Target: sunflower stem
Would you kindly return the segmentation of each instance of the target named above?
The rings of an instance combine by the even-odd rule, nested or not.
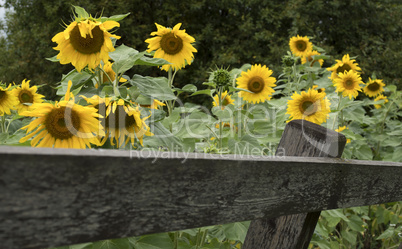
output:
[[[222,139],[223,127],[223,123],[220,117],[219,118],[219,149],[222,149]],[[223,103],[222,96],[222,91],[223,91],[222,87],[220,87],[219,86],[218,91],[219,107],[221,111],[222,109],[222,101]]]
[[[343,115],[342,110],[338,110],[340,109],[341,99],[342,101],[342,96],[341,94],[337,95],[339,96],[338,106],[337,107],[338,113],[334,119],[332,130],[335,130],[336,121],[338,118],[339,114],[341,114],[341,119],[343,119]],[[343,123],[343,120],[341,120],[341,123]]]
[[[309,74],[309,82],[308,86],[310,86],[307,88],[312,88],[313,86],[313,79],[312,72],[307,73]]]
[[[200,246],[203,247],[203,245],[204,245],[208,230],[209,229],[205,229],[202,234]]]
[[[2,133],[6,133],[7,132],[5,124],[6,119],[4,114],[2,117],[1,123]]]
[[[178,243],[179,233],[177,230],[174,234],[174,249],[177,249],[178,247]]]
[[[168,73],[168,85],[171,89],[173,86],[173,84],[174,78],[177,72],[177,70],[176,70],[173,72],[172,68],[169,68]],[[174,101],[172,100],[166,100],[166,104],[168,112],[168,116],[171,116],[174,106]],[[172,124],[169,125],[169,129],[172,133]]]
[[[172,88],[173,84],[173,75],[172,68],[169,68],[168,73],[168,84],[169,88]],[[168,111],[168,116],[170,116],[172,111],[173,111],[172,108],[172,102],[173,101],[169,100],[167,101],[166,102],[166,103]]]
[[[389,112],[390,112],[391,107],[395,101],[392,101],[389,105],[387,110],[384,115],[384,117],[381,122],[380,125],[379,129],[380,134],[382,134],[384,130],[384,125]],[[377,143],[377,145],[375,153],[374,158],[377,158],[378,157],[380,152],[379,150],[380,150],[381,141],[380,139]]]

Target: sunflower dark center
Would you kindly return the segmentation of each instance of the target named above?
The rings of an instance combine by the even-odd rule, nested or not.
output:
[[[86,37],[82,37],[80,33],[78,25],[71,31],[70,36],[70,41],[74,49],[83,54],[92,54],[100,52],[102,47],[104,43],[104,32],[97,25],[96,27],[92,29],[92,37],[88,34],[86,34]]]
[[[317,109],[317,107],[312,101],[308,100],[304,101],[301,105],[301,111],[303,115],[309,116],[315,113],[316,113]]]
[[[4,91],[0,90],[0,100],[2,100],[6,95],[6,91]]]
[[[57,139],[66,139],[70,138],[75,134],[77,134],[81,121],[79,115],[75,111],[70,108],[60,107],[59,109],[54,109],[46,116],[45,123],[46,130],[50,133],[51,136]]]
[[[344,73],[350,71],[352,69],[350,65],[346,64],[343,64],[343,65],[337,68],[337,73]]]
[[[307,48],[307,43],[304,41],[297,41],[296,44],[296,48],[300,51],[302,52],[306,50]]]
[[[344,82],[344,87],[349,90],[354,89],[354,81],[351,79],[346,79]]]
[[[373,83],[368,85],[368,89],[371,91],[375,92],[379,90],[380,89],[380,85],[376,82]]]
[[[19,95],[18,98],[19,96],[19,101],[22,103],[33,103],[34,97],[31,92],[24,90],[22,90]]]
[[[183,40],[178,36],[177,36],[173,33],[168,33],[164,35],[163,35],[161,39],[160,44],[161,47],[164,52],[170,55],[174,55],[179,53],[182,50],[183,46]]]
[[[264,88],[265,84],[264,80],[260,77],[259,76],[255,76],[249,80],[248,85],[248,90],[254,93],[260,93]]]
[[[136,124],[134,116],[129,116],[126,112],[123,106],[119,105],[118,105],[114,113],[112,112],[106,117],[104,127],[105,125],[105,128],[119,129],[123,129],[123,128],[127,129],[132,126]]]
[[[222,102],[222,106],[227,106],[229,103],[229,101],[227,97],[226,96]]]

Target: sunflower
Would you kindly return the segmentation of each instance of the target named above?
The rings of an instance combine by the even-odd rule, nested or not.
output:
[[[234,103],[234,101],[229,94],[228,94],[227,91],[223,92],[221,97],[222,105],[222,110],[227,106]],[[213,106],[219,106],[219,97],[217,93],[213,98],[214,99],[213,104]]]
[[[361,69],[355,61],[356,60],[350,60],[349,54],[347,54],[343,56],[342,60],[336,60],[337,63],[331,67],[327,68],[328,71],[332,71],[331,77],[329,77],[333,80],[339,77],[339,73],[345,73],[351,70],[356,71],[358,74]]]
[[[364,93],[368,96],[370,97],[374,97],[381,94],[384,90],[383,88],[385,85],[382,81],[381,79],[377,79],[371,80],[373,79],[369,78],[369,81],[363,89]]]
[[[292,52],[295,56],[303,57],[308,55],[306,54],[311,51],[312,51],[313,47],[312,43],[310,42],[308,37],[306,36],[302,37],[298,35],[293,37],[292,37],[289,42],[289,45]]]
[[[339,73],[338,78],[334,79],[333,81],[336,88],[336,92],[342,92],[343,97],[344,96],[348,96],[350,100],[352,97],[356,98],[358,94],[358,91],[362,91],[361,90],[360,84],[363,84],[362,80],[358,73],[352,70],[349,71],[344,73]]]
[[[176,24],[173,29],[165,27],[156,23],[157,30],[156,32],[152,32],[150,36],[155,36],[144,41],[147,43],[149,43],[147,52],[155,51],[154,58],[162,58],[172,64],[167,64],[162,66],[162,70],[168,71],[171,68],[175,70],[178,70],[185,67],[186,64],[190,65],[194,57],[193,53],[198,51],[192,45],[196,40],[191,36],[186,33],[185,30],[180,30],[181,23]]]
[[[20,102],[15,106],[19,113],[21,113],[32,109],[32,105],[36,103],[42,103],[43,101],[44,96],[35,92],[37,92],[37,86],[34,86],[30,87],[29,82],[30,84],[30,80],[27,81],[24,79],[19,87],[13,89],[13,94],[18,98],[18,102]]]
[[[96,135],[103,134],[103,129],[99,124],[97,112],[95,108],[82,106],[74,103],[74,97],[70,92],[71,80],[64,99],[53,104],[49,103],[35,103],[32,110],[23,112],[23,116],[37,117],[27,125],[21,128],[27,130],[27,135],[20,140],[20,143],[24,143],[29,139],[34,137],[31,141],[31,146],[44,147],[85,149],[86,147],[91,148],[91,144],[100,145]]]
[[[313,66],[315,62],[319,61],[320,66],[322,66],[324,61],[323,59],[314,60],[312,56],[317,55],[321,55],[318,51],[312,50],[313,51],[308,51],[305,55],[301,57],[301,63],[303,64],[307,62],[307,61],[310,62],[310,66]]]
[[[388,101],[387,97],[381,94],[375,98],[374,101],[377,101],[384,100],[384,103],[382,104],[374,104],[374,105],[376,109],[380,109],[382,106],[383,105],[388,102]]]
[[[109,53],[115,50],[112,43],[111,37],[118,39],[121,37],[109,33],[108,30],[121,26],[115,21],[109,21],[101,22],[91,19],[84,19],[80,21],[75,21],[68,25],[65,30],[55,35],[52,39],[52,41],[58,44],[54,49],[60,51],[56,58],[60,60],[61,65],[70,63],[80,72],[86,65],[91,70],[95,68],[99,65],[101,60],[106,63],[109,59]]]
[[[242,89],[247,90],[251,92],[241,91],[239,92],[239,96],[243,98],[245,101],[255,103],[263,102],[267,100],[271,99],[271,95],[275,91],[271,88],[276,86],[275,84],[276,80],[274,77],[270,77],[272,73],[272,70],[269,70],[268,67],[259,65],[254,65],[246,72],[242,72],[240,77],[237,80],[237,86]]]
[[[17,97],[13,94],[12,89],[10,89],[11,85],[10,83],[8,87],[4,87],[0,85],[0,116],[2,116],[5,114],[11,114],[11,110],[14,110],[16,105],[18,105],[18,101]]]
[[[101,141],[102,146],[109,137],[112,145],[116,145],[118,148],[127,145],[129,141],[134,146],[135,138],[136,136],[142,146],[144,135],[149,136],[154,135],[150,132],[150,128],[145,124],[145,120],[150,116],[141,119],[141,113],[139,107],[134,108],[128,103],[121,99],[116,101],[111,98],[103,98],[96,95],[90,98],[85,98],[87,102],[97,109],[101,117],[100,122],[105,129],[105,135]]]
[[[288,101],[287,114],[290,114],[290,120],[297,119],[304,119],[311,122],[318,124],[325,123],[329,115],[328,114],[330,111],[330,103],[325,96],[325,92],[320,93],[316,90],[310,88],[307,92],[303,91],[299,94],[295,92],[291,97],[292,99]]]

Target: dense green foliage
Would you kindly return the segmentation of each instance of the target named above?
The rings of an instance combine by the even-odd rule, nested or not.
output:
[[[0,54],[2,58],[0,65],[0,80],[4,82],[19,82],[26,78],[37,84],[55,85],[60,79],[60,75],[71,70],[73,66],[65,66],[45,61],[44,58],[51,57],[58,53],[49,48],[56,45],[50,39],[57,33],[63,30],[62,23],[69,23],[71,19],[71,4],[82,6],[90,13],[107,16],[117,13],[131,13],[129,17],[123,20],[116,34],[122,36],[117,44],[124,44],[142,51],[146,49],[145,39],[150,38],[150,33],[156,30],[154,23],[172,27],[177,23],[183,23],[182,27],[196,39],[196,49],[195,62],[177,75],[176,84],[183,85],[190,83],[199,86],[207,79],[209,71],[217,66],[239,67],[246,63],[254,64],[259,63],[264,64],[273,69],[276,77],[281,74],[280,67],[281,57],[289,49],[288,42],[290,37],[297,34],[311,36],[316,45],[324,48],[333,58],[327,61],[325,66],[331,65],[335,59],[341,59],[343,54],[348,53],[352,56],[358,56],[357,60],[364,70],[363,80],[374,73],[386,83],[399,84],[401,80],[402,54],[400,49],[402,25],[398,20],[402,13],[402,4],[395,0],[378,1],[358,0],[346,0],[326,1],[320,0],[266,1],[248,1],[226,0],[222,1],[204,0],[179,1],[175,0],[153,1],[109,1],[103,0],[94,2],[89,0],[65,1],[23,0],[6,0],[5,7],[11,9],[1,26],[7,35],[0,43]],[[161,73],[157,68],[151,69],[139,66],[133,69],[129,75],[136,73],[155,76]],[[47,96],[51,97],[55,93],[49,88],[44,88]],[[193,97],[187,101],[197,101]]]

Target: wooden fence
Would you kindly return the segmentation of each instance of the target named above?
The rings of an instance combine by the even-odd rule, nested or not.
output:
[[[252,220],[243,248],[247,249],[266,248],[306,248],[313,232],[321,210],[353,207],[398,201],[402,201],[402,163],[350,160],[340,159],[345,143],[345,136],[306,121],[296,120],[287,124],[275,157],[163,152],[147,152],[116,150],[85,150],[14,147],[0,147],[0,238],[1,248],[13,249],[30,248],[47,248],[100,240],[127,237],[242,221]]]

